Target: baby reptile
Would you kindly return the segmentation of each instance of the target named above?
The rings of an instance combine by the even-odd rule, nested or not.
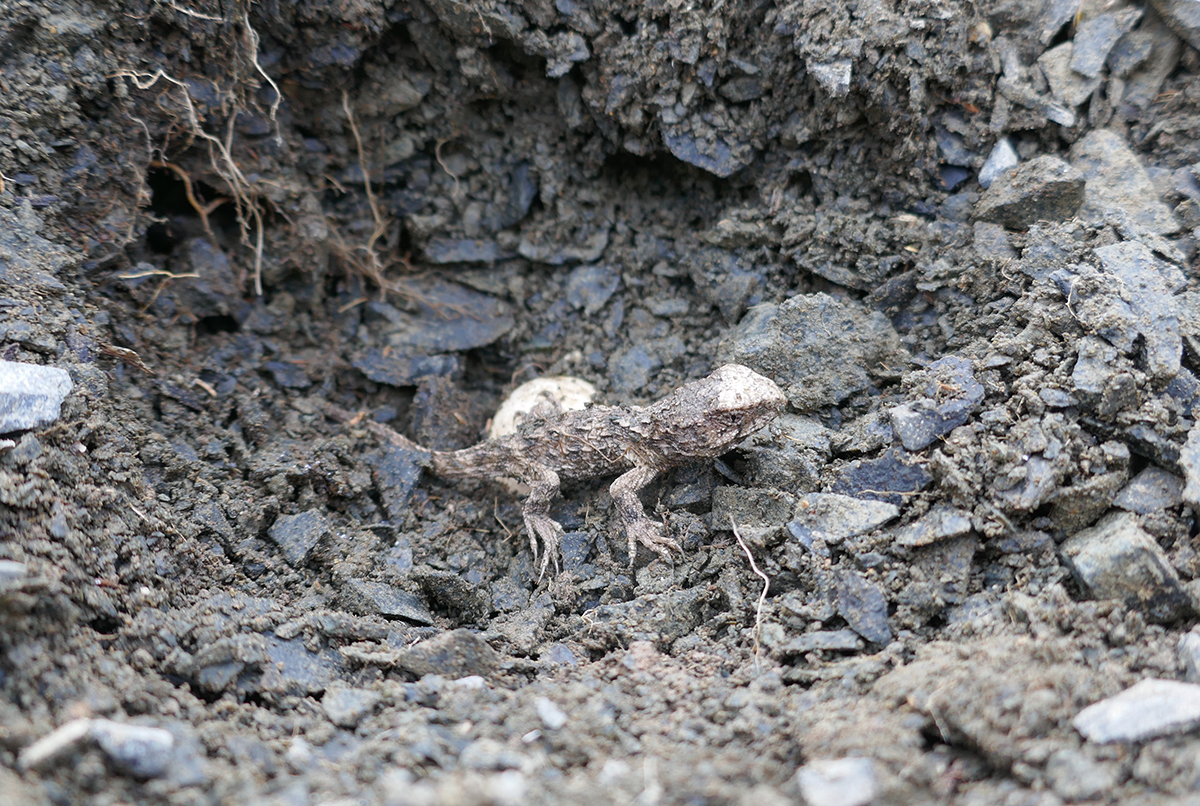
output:
[[[535,558],[539,537],[544,547],[541,574],[552,561],[557,572],[564,529],[549,516],[550,504],[559,493],[561,482],[620,474],[609,487],[629,543],[629,555],[632,563],[638,542],[665,557],[681,548],[666,532],[664,525],[648,518],[637,494],[665,470],[695,459],[717,457],[776,418],[788,401],[775,382],[741,365],[727,364],[702,379],[687,384],[647,407],[593,406],[584,410],[560,412],[526,423],[517,433],[457,451],[429,451],[383,425],[368,421],[361,423],[392,444],[428,455],[428,469],[444,479],[492,479],[507,477],[521,479],[532,489],[522,511]],[[325,411],[335,420],[351,422],[355,415],[330,405]]]

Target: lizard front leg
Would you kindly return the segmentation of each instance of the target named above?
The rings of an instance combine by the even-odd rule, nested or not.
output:
[[[538,555],[538,540],[540,536],[544,549],[539,575],[539,582],[552,561],[558,574],[560,549],[564,533],[563,527],[550,517],[550,504],[560,493],[560,478],[554,470],[541,465],[532,464],[523,468],[523,480],[530,485],[531,490],[523,509],[523,516],[535,561]]]
[[[665,526],[647,518],[638,494],[657,477],[659,471],[650,467],[635,467],[617,478],[610,486],[610,491],[625,529],[628,541],[630,566],[634,564],[638,542],[669,560],[672,552],[681,550],[679,545],[666,534]]]

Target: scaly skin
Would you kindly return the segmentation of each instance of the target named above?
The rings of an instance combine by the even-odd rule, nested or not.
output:
[[[659,522],[648,519],[638,495],[661,471],[695,459],[717,457],[776,418],[787,402],[777,384],[743,366],[729,364],[646,407],[616,407],[596,406],[580,411],[561,412],[532,422],[515,434],[457,451],[429,451],[382,425],[366,424],[391,443],[428,454],[430,470],[445,479],[519,478],[532,488],[524,507],[524,519],[535,558],[539,537],[544,547],[541,574],[553,563],[557,572],[563,528],[549,516],[550,504],[560,491],[560,482],[620,474],[609,487],[628,538],[631,564],[639,543],[666,557],[680,548]],[[351,415],[330,406],[329,415],[345,422]]]

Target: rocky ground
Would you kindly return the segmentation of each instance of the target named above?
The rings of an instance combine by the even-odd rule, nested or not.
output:
[[[1200,507],[1200,294],[1200,31],[1191,0],[901,0],[854,3],[505,0],[278,4],[8,0],[0,5],[0,565],[0,803],[443,804],[1053,804],[1082,801],[1158,804],[1200,798],[1200,564],[1193,508]],[[789,411],[726,457],[672,471],[642,497],[685,549],[675,561],[627,552],[605,478],[568,488],[552,514],[567,527],[563,573],[540,578],[522,526],[520,496],[490,480],[448,483],[423,474],[419,455],[379,438],[375,421],[441,450],[474,444],[507,392],[536,376],[576,375],[612,404],[645,404],[731,360],[776,379]],[[363,415],[347,424],[327,415],[331,404]]]

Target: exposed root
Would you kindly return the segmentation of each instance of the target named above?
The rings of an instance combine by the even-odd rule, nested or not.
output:
[[[769,590],[769,577],[759,569],[749,548],[741,536],[731,513],[730,518],[731,529],[738,544],[746,555],[752,571],[763,580],[763,587],[757,602],[756,611],[754,641],[755,661],[756,669],[759,665],[761,646],[760,642],[763,611]]]

